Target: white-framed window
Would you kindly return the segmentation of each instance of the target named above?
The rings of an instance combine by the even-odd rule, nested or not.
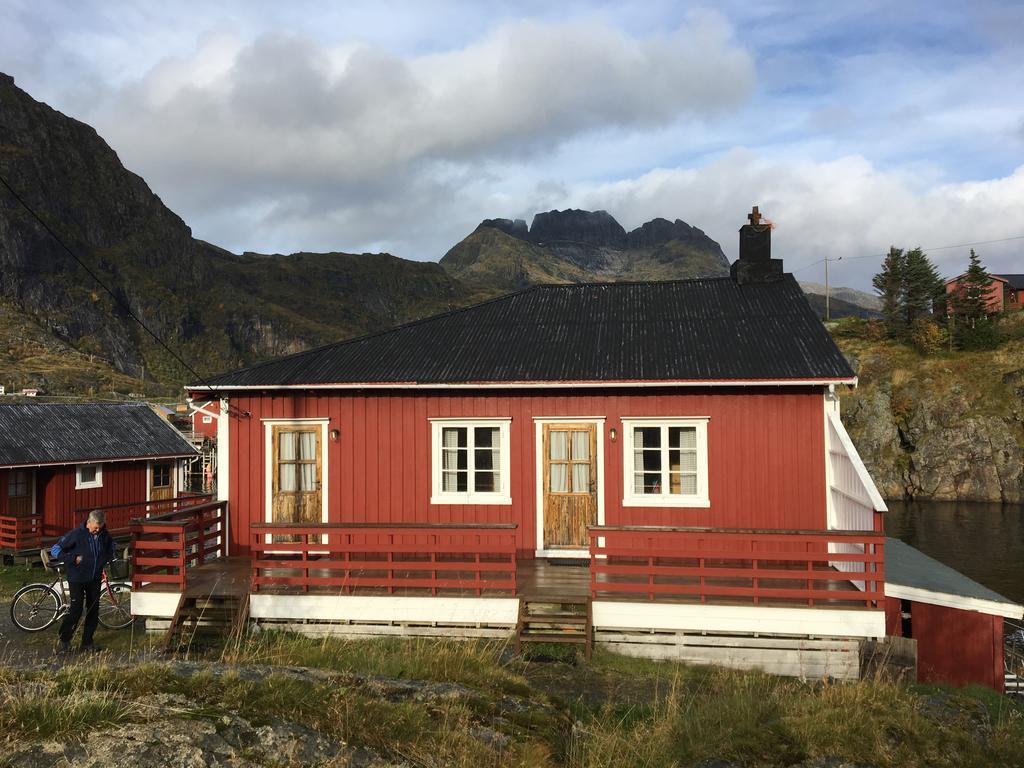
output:
[[[707,417],[678,418],[623,418],[624,480],[623,506],[709,507],[710,503],[708,490]]]
[[[431,419],[432,449],[432,504],[511,504],[510,487],[510,418],[475,418],[471,419]]]
[[[102,475],[102,464],[84,464],[82,465],[76,465],[76,489],[98,488],[103,486]]]
[[[211,424],[213,421],[213,417],[208,415],[203,415],[201,420],[203,424]]]

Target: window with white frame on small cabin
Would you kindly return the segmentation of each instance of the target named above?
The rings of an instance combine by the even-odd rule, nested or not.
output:
[[[76,465],[76,489],[95,488],[102,487],[102,465],[98,464]]]
[[[668,419],[623,419],[624,447],[624,506],[659,506],[708,507],[707,418],[672,418]]]
[[[510,504],[509,477],[509,419],[461,420],[432,419],[432,504]]]

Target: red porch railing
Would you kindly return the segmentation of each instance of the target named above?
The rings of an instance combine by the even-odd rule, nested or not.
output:
[[[189,505],[143,519],[133,520],[131,524],[133,569],[133,588],[138,589],[148,585],[165,585],[183,592],[187,584],[189,570],[210,561],[224,556],[227,539],[226,500],[196,505]]]
[[[65,513],[47,522],[47,535],[59,536],[69,529],[81,524],[90,511],[98,509],[105,513],[107,530],[115,536],[128,534],[133,520],[175,511],[183,508],[213,501],[213,494],[183,494],[170,499],[146,501],[135,501],[126,503],[75,508],[71,513]]]
[[[20,552],[28,550],[42,548],[42,517],[39,513],[32,515],[6,515],[0,516],[0,549],[12,552]]]
[[[516,557],[515,524],[395,524],[384,526],[373,524],[312,524],[268,523],[252,525],[252,589],[256,592],[274,589],[325,592],[339,594],[368,593],[438,594],[469,593],[476,595],[496,593],[516,594]]]
[[[884,535],[868,531],[795,531],[637,526],[594,526],[589,528],[591,561],[590,588],[592,597],[700,602],[749,601],[753,604],[846,605],[881,609],[884,604]]]

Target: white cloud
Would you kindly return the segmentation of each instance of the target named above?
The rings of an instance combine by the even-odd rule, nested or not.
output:
[[[351,209],[333,211],[336,218],[349,219],[365,201],[368,216],[376,198],[427,186],[441,165],[458,164],[464,169],[514,157],[518,163],[594,131],[647,129],[681,119],[701,120],[733,110],[745,100],[753,85],[753,62],[732,39],[729,25],[715,13],[692,13],[686,25],[667,35],[637,39],[595,20],[549,23],[518,21],[503,24],[479,41],[442,53],[402,59],[379,47],[323,44],[295,35],[264,35],[248,43],[224,34],[206,35],[191,56],[164,59],[131,85],[113,88],[84,115],[119,153],[127,166],[143,174],[169,205],[191,222],[215,210],[260,209],[270,200],[288,200],[292,210],[307,204],[310,212],[331,209],[331,200]],[[341,238],[333,247],[349,247],[353,241]]]
[[[822,162],[793,162],[769,159],[746,149],[738,149],[698,169],[657,169],[631,180],[591,186],[579,186],[571,193],[571,202],[582,207],[607,209],[629,229],[655,216],[680,217],[701,228],[720,242],[729,257],[736,257],[737,231],[753,203],[774,223],[773,252],[790,271],[826,257],[848,259],[831,269],[832,282],[866,289],[884,253],[891,246],[928,248],[1024,235],[1024,225],[1019,217],[1020,201],[1024,199],[1024,164],[1002,179],[942,184],[919,170],[881,170],[859,155]],[[976,247],[990,271],[1018,272],[1024,269],[1024,240]],[[953,275],[965,268],[968,248],[933,250],[930,254],[943,273]],[[822,265],[797,273],[802,280],[821,279]]]

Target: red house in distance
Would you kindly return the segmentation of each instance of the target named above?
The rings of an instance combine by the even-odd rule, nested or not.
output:
[[[1024,274],[990,274],[991,280],[987,289],[984,294],[987,314],[995,314],[1001,312],[1021,309],[1024,305]],[[947,297],[964,290],[961,283],[966,274],[962,274],[945,282]]]
[[[81,523],[89,509],[106,509],[109,529],[126,533],[130,519],[145,514],[150,509],[175,506],[183,493],[184,465],[197,453],[173,427],[143,403],[82,403],[68,404],[36,403],[0,405],[0,549],[9,553],[38,548],[45,539],[52,538]]]
[[[885,505],[841,424],[835,387],[856,385],[856,376],[779,260],[770,257],[770,228],[755,211],[740,232],[740,256],[729,277],[664,282],[541,286],[378,333],[228,373],[189,388],[193,399],[219,399],[218,503],[137,524],[134,611],[171,622],[172,630],[212,597],[239,603],[239,616],[266,625],[324,634],[486,636],[602,645],[621,652],[809,676],[858,677],[864,649],[886,637]],[[201,555],[173,560],[189,547]]]

